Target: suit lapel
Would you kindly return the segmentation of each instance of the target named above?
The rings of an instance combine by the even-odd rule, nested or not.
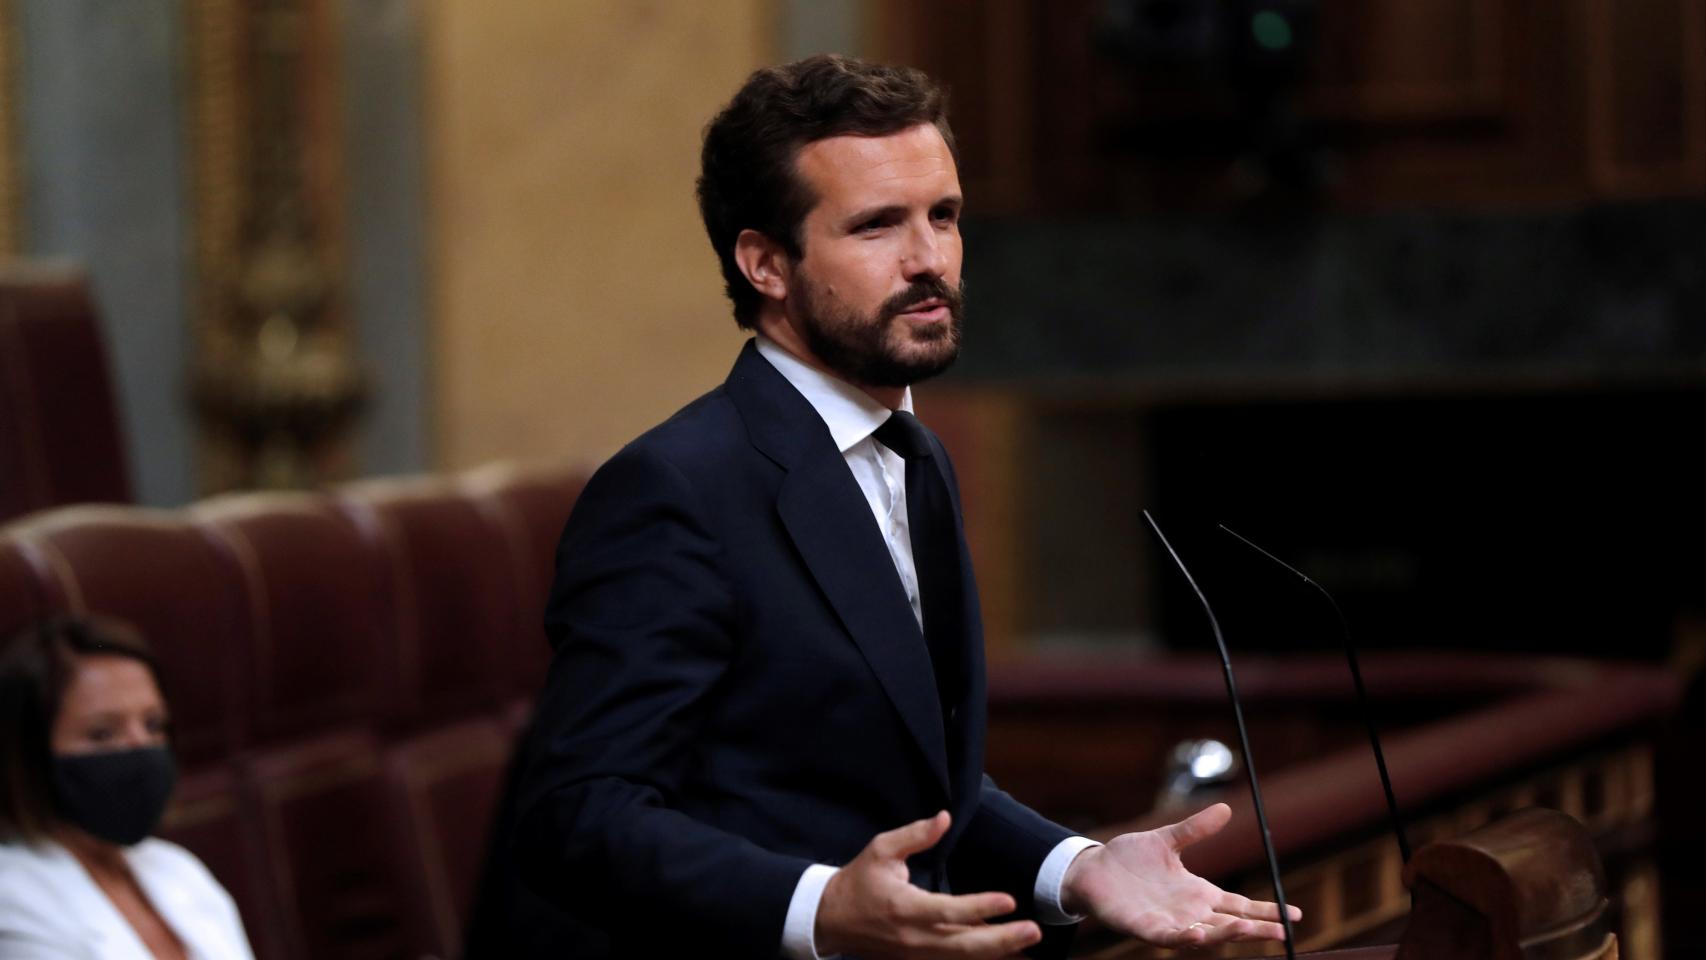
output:
[[[862,494],[840,457],[824,465],[803,465],[790,472],[778,500],[779,514],[811,572],[939,776],[944,793],[948,790],[946,748],[935,682],[926,645]]]
[[[777,499],[778,514],[809,570],[923,752],[945,795],[949,788],[944,728],[928,651],[863,494],[815,409],[748,343],[724,387],[744,418],[753,444],[787,471]]]
[[[952,796],[959,797],[977,789],[976,782],[983,770],[986,684],[980,603],[964,528],[957,481],[944,447],[932,433],[934,450],[932,461],[942,473],[952,504],[959,564],[960,638],[956,667],[959,671],[959,699],[947,737],[955,761],[951,771]],[[956,821],[953,829],[958,830],[965,821]],[[958,835],[951,831],[949,841]]]
[[[957,596],[960,606],[958,613],[959,639],[955,667],[960,674],[952,688],[959,691],[962,704],[971,702],[972,684],[977,683],[977,703],[981,704],[982,690],[981,678],[983,667],[981,608],[964,528],[957,482],[945,449],[938,437],[930,433],[933,450],[930,466],[940,472],[950,498],[956,545]]]

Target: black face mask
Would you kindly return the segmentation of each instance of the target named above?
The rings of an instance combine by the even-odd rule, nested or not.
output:
[[[65,820],[101,840],[125,846],[136,844],[149,835],[159,822],[175,784],[176,768],[172,755],[164,746],[78,754],[55,754],[51,765],[57,810]]]

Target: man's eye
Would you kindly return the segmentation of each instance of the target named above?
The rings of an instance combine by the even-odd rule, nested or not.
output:
[[[85,736],[88,741],[96,743],[102,743],[111,740],[115,735],[113,728],[103,726],[90,729],[86,732]]]

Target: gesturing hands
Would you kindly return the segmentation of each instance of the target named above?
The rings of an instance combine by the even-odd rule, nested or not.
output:
[[[1277,905],[1229,893],[1184,869],[1178,851],[1221,830],[1232,816],[1226,804],[1215,804],[1180,822],[1154,830],[1120,835],[1101,847],[1089,848],[1075,858],[1063,880],[1063,907],[1074,914],[1089,914],[1111,928],[1159,946],[1183,946],[1239,940],[1284,939]],[[1291,920],[1301,920],[1301,910],[1290,906]]]
[[[925,891],[911,884],[905,858],[935,846],[946,833],[951,819],[945,810],[933,817],[876,835],[861,853],[829,879],[818,906],[814,939],[819,954],[850,953],[873,958],[999,958],[1015,954],[1041,939],[1041,930],[1031,920],[988,925],[983,921],[1015,910],[1014,898],[1002,892],[953,896]]]
[[[1015,910],[1014,898],[1002,892],[952,896],[928,892],[911,885],[905,858],[931,848],[945,836],[950,820],[946,811],[876,836],[857,857],[828,880],[817,910],[815,944],[820,954],[850,953],[873,958],[995,958],[1011,956],[1041,940],[1041,931],[1033,920],[990,924],[983,921]],[[1071,913],[1091,915],[1110,928],[1159,946],[1188,946],[1238,940],[1283,939],[1277,905],[1229,893],[1184,869],[1178,851],[1221,830],[1231,818],[1230,807],[1217,803],[1183,821],[1154,830],[1120,835],[1103,846],[1087,849],[1074,859],[1062,883],[1062,906]],[[1301,910],[1290,907],[1291,920],[1301,920]]]

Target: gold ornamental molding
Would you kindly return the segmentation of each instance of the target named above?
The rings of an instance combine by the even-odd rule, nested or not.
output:
[[[17,39],[14,0],[0,0],[0,260],[21,255],[22,233],[22,192],[18,129],[18,82]]]
[[[330,0],[190,0],[186,5],[193,77],[190,113],[196,260],[193,389],[200,441],[201,484],[205,493],[236,489],[311,487],[347,474],[348,432],[365,394],[344,303],[341,114],[335,18]]]

